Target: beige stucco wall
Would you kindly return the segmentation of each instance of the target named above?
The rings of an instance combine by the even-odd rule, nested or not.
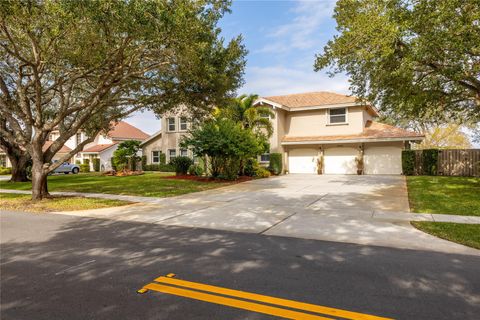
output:
[[[328,109],[321,109],[305,111],[297,111],[289,112],[286,118],[286,134],[290,136],[316,136],[339,135],[356,134],[362,132],[366,121],[366,117],[368,114],[361,105],[347,108],[347,124],[328,124]]]

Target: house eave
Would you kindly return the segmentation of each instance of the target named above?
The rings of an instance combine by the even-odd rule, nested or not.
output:
[[[151,136],[142,142],[141,142],[140,146],[142,146],[142,147],[159,136],[161,136],[162,132],[162,130],[159,131],[155,133]]]
[[[349,139],[327,140],[320,140],[298,141],[287,141],[281,142],[281,145],[301,145],[322,144],[328,144],[351,143],[356,143],[379,142],[387,142],[410,141],[420,141],[424,139],[423,137],[394,137],[390,138],[369,138]]]

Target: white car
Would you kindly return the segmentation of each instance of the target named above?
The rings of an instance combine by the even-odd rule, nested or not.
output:
[[[80,170],[80,168],[78,165],[69,163],[70,162],[65,162],[53,171],[55,173],[61,173],[70,174],[68,173],[78,174]]]

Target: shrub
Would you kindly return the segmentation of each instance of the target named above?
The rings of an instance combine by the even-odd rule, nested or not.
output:
[[[282,154],[280,153],[270,153],[270,159],[269,163],[268,170],[275,175],[277,175],[281,174],[283,169],[282,164]]]
[[[438,161],[438,153],[439,153],[438,149],[426,149],[422,151],[422,174],[426,175],[430,175],[434,176],[437,175]]]
[[[203,175],[204,171],[204,170],[200,165],[194,164],[192,165],[191,165],[188,171],[190,175],[201,176]]]
[[[160,164],[165,165],[166,163],[166,154],[162,152],[160,152]]]
[[[183,156],[173,158],[170,163],[175,169],[176,174],[186,175],[190,166],[193,164],[193,160],[191,158]]]
[[[81,163],[81,161],[79,160],[75,160],[75,164],[77,165],[80,165]]]
[[[255,171],[255,177],[260,178],[266,178],[270,177],[271,174],[270,171],[262,167],[258,167]]]
[[[142,170],[146,170],[145,168],[147,164],[147,159],[146,155],[144,155],[141,157],[142,169]]]
[[[79,167],[80,167],[80,171],[83,172],[90,172],[90,165],[88,164],[80,164]]]
[[[100,170],[100,159],[98,158],[94,158],[93,161],[93,167],[95,172],[99,172]]]
[[[113,157],[110,159],[112,170],[115,170],[116,172],[117,168],[118,167],[116,167],[114,158]]]
[[[83,164],[90,164],[90,159],[86,158],[87,159],[83,159]]]
[[[222,179],[231,180],[237,180],[240,169],[240,159],[236,158],[226,158],[224,164],[223,173],[221,176]]]
[[[402,171],[404,175],[414,175],[415,173],[415,158],[416,152],[413,150],[403,150],[402,153]]]
[[[0,175],[4,175],[11,174],[12,170],[12,168],[0,167]]]
[[[246,160],[244,168],[244,174],[247,176],[254,176],[255,174],[256,169],[259,167],[258,162],[256,159],[252,158]]]
[[[152,171],[169,172],[175,172],[175,168],[171,165],[163,164],[151,164],[149,165],[145,165],[144,171]]]

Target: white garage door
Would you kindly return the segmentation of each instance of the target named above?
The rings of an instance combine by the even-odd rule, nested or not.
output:
[[[289,151],[289,160],[288,158],[289,166],[289,173],[316,173],[317,161],[317,155],[318,153],[316,149],[293,149]]]
[[[325,174],[357,174],[357,169],[355,159],[358,153],[358,152],[355,148],[343,147],[339,147],[337,148],[330,148],[325,150],[324,155],[324,168]]]
[[[366,147],[364,154],[364,166],[365,174],[401,174],[402,170],[401,165],[401,153],[402,149],[399,147],[392,147],[385,146],[381,147]]]

